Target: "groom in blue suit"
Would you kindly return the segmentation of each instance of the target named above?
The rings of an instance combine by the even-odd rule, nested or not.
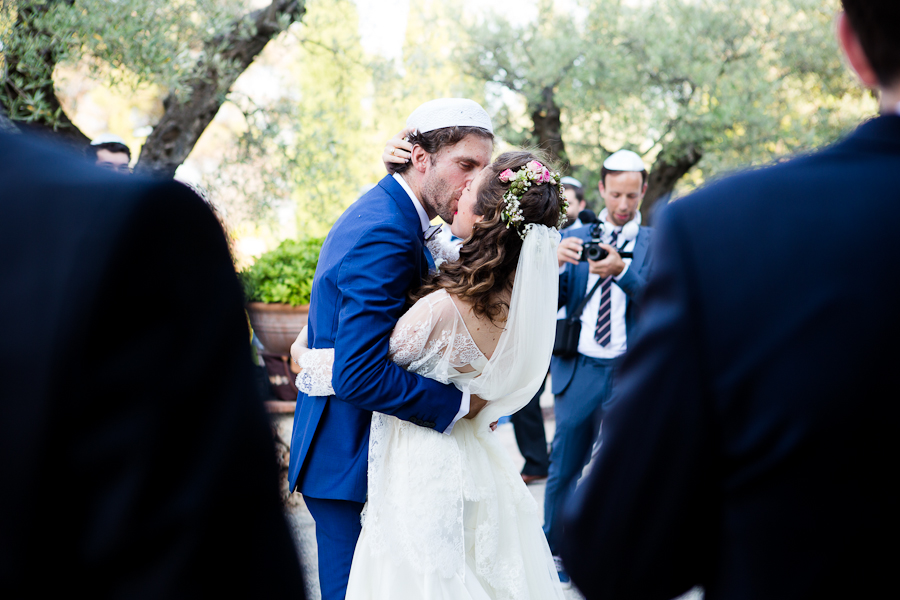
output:
[[[333,396],[298,396],[292,436],[289,476],[291,489],[301,492],[316,524],[320,586],[324,600],[344,599],[354,549],[361,529],[360,514],[367,496],[367,461],[371,411],[377,411],[448,434],[459,418],[476,414],[483,401],[441,383],[407,372],[388,359],[390,334],[407,307],[409,292],[419,287],[434,262],[424,244],[430,220],[439,215],[445,222],[452,223],[462,191],[489,162],[493,147],[492,125],[486,112],[472,100],[442,99],[423,104],[410,117],[406,125],[417,130],[409,137],[413,147],[409,160],[348,208],[332,228],[322,248],[313,284],[308,329],[309,348],[334,348]]]
[[[865,123],[844,140],[819,152],[722,180],[668,206],[659,221],[654,272],[646,291],[639,330],[620,370],[615,401],[604,422],[604,440],[591,473],[581,485],[567,514],[563,556],[574,581],[588,599],[670,599],[701,585],[708,599],[880,598],[896,588],[896,550],[889,550],[900,533],[896,476],[900,455],[896,436],[900,415],[897,399],[900,327],[897,226],[900,218],[900,4],[897,0],[845,0],[837,29],[848,60],[868,87],[880,89],[881,115]]]

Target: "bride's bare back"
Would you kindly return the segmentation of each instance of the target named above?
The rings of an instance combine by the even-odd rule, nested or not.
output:
[[[493,321],[486,316],[480,316],[476,315],[470,302],[454,294],[448,294],[458,310],[473,341],[485,357],[490,359],[498,343],[506,322],[506,306],[501,314]],[[510,293],[506,292],[502,300],[508,305]],[[459,369],[463,372],[467,369]]]

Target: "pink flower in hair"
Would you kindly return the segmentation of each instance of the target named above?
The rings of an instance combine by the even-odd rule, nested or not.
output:
[[[507,169],[500,173],[499,177],[500,181],[504,182],[508,182],[514,179],[515,175],[511,169]]]
[[[540,173],[545,168],[538,160],[533,160],[526,164],[526,168],[532,172],[536,174]]]
[[[542,172],[541,175],[540,183],[545,183],[551,181],[551,175],[549,170],[545,167],[544,167]]]

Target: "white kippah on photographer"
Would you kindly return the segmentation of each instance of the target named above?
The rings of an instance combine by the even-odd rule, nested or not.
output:
[[[610,171],[640,172],[646,170],[642,160],[635,152],[628,150],[619,150],[611,155],[604,161],[603,166]]]
[[[412,112],[407,121],[407,127],[412,128],[422,133],[444,128],[457,127],[478,127],[493,133],[492,123],[488,114],[478,103],[468,99],[454,98],[441,98],[424,103]]]

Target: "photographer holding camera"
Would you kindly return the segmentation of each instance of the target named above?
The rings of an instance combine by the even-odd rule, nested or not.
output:
[[[647,188],[647,172],[640,157],[629,150],[621,150],[609,156],[603,165],[599,190],[606,206],[596,223],[564,231],[558,250],[560,272],[557,340],[550,369],[552,391],[555,396],[556,430],[551,450],[549,474],[545,494],[545,531],[552,551],[556,556],[562,527],[557,523],[558,510],[574,488],[578,477],[589,460],[591,448],[596,438],[604,406],[610,397],[613,371],[618,359],[625,351],[636,313],[635,306],[646,284],[651,268],[650,248],[653,229],[641,226],[639,209]],[[569,578],[557,560],[561,581],[566,582]]]

